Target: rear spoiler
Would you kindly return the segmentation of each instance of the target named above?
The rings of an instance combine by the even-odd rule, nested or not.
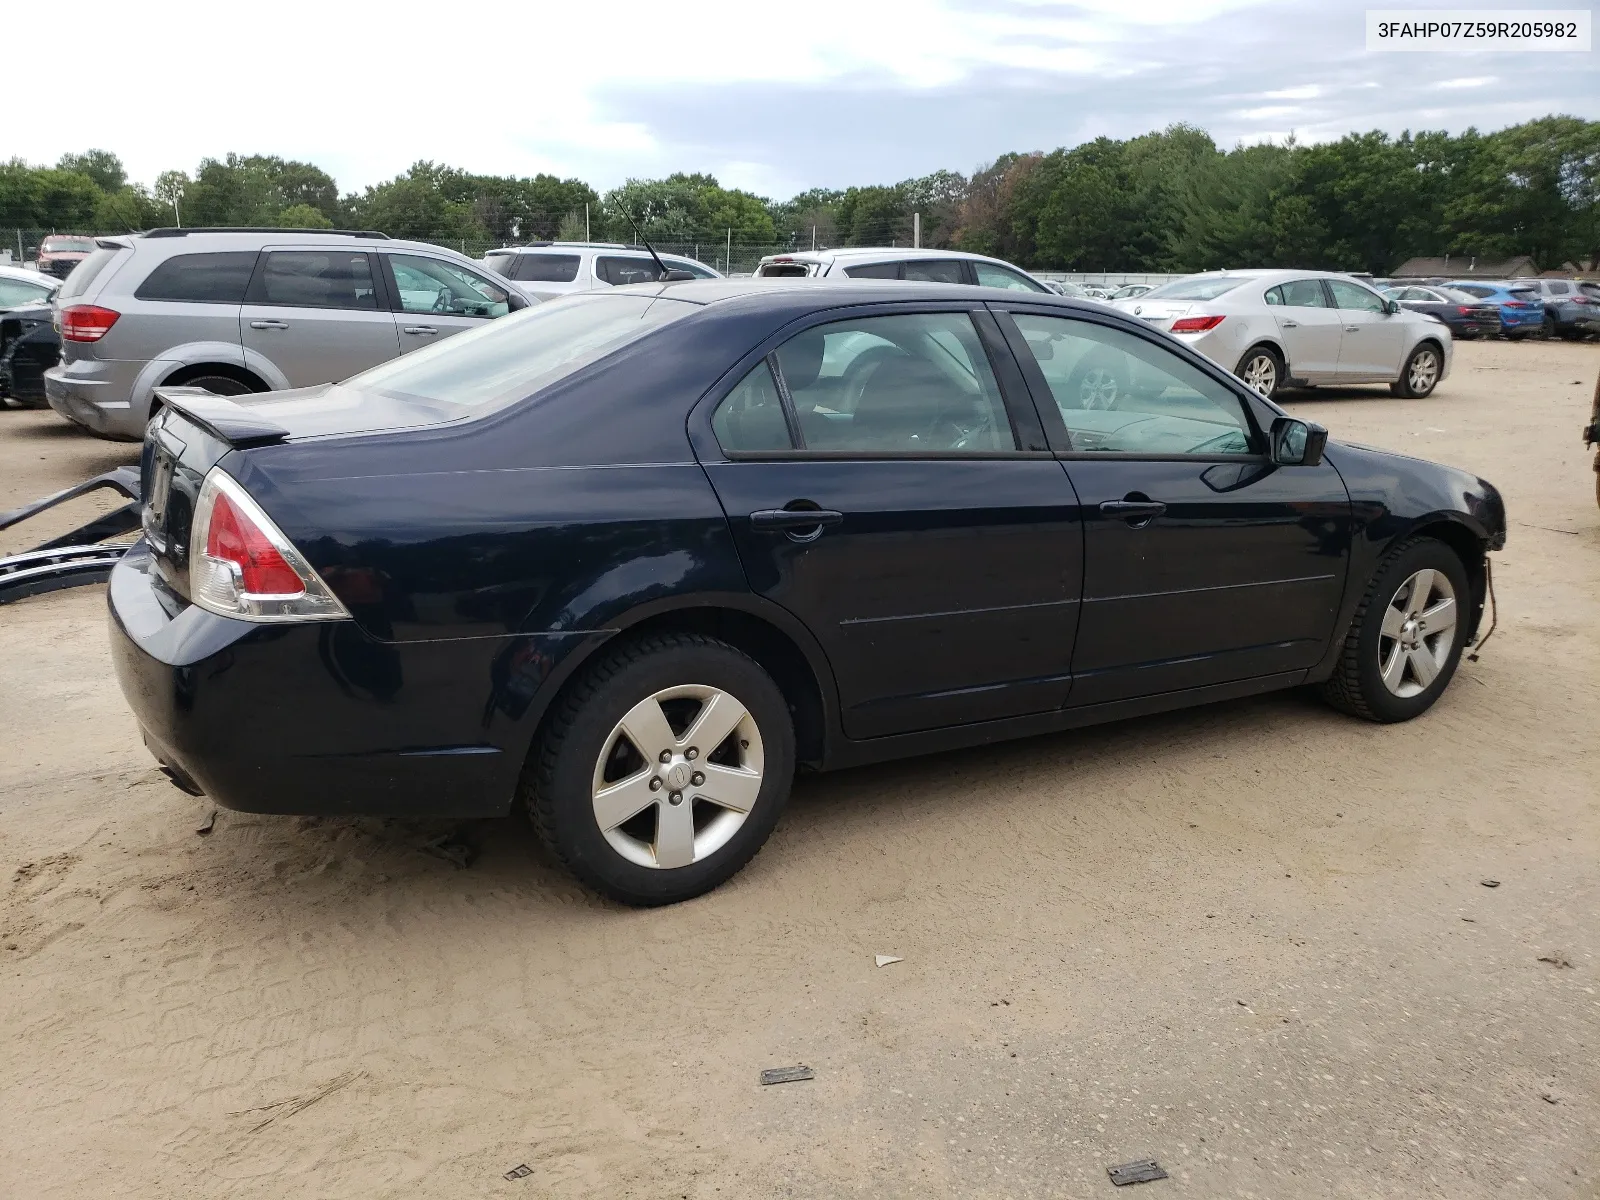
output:
[[[289,439],[289,430],[253,412],[249,407],[201,388],[185,387],[163,387],[155,390],[154,395],[164,404],[207,432],[237,448],[267,445]]]

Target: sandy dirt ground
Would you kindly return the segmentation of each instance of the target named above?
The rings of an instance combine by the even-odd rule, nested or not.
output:
[[[1600,346],[1462,344],[1453,376],[1425,402],[1360,388],[1295,397],[1288,405],[1347,437],[1475,469],[1504,489],[1513,525],[1496,567],[1501,630],[1427,717],[1401,727],[1361,724],[1294,693],[802,781],[776,836],[748,870],[714,895],[667,910],[631,912],[589,897],[542,857],[520,816],[471,829],[481,856],[465,871],[420,849],[447,827],[220,815],[210,835],[196,833],[210,806],[176,792],[153,769],[111,676],[99,588],[32,599],[0,611],[0,1192],[5,1197],[1084,1197],[1114,1194],[1106,1166],[1153,1154],[1172,1177],[1135,1190],[1147,1197],[1594,1197],[1600,1195],[1600,520],[1579,435],[1600,366]],[[0,508],[132,455],[66,429],[50,413],[0,413]],[[810,1064],[814,1081],[761,1088],[760,1068]]]

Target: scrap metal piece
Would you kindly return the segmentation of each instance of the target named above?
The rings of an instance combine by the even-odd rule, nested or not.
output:
[[[111,489],[127,497],[130,503],[23,553],[0,557],[0,604],[63,588],[105,581],[126,546],[97,544],[104,539],[138,531],[140,524],[140,483],[137,468],[120,467],[46,497],[0,515],[0,530],[6,529],[55,506],[99,489]]]
[[[533,1173],[532,1168],[525,1164],[520,1164],[504,1174],[505,1180],[515,1180],[528,1177]]]
[[[904,961],[902,957],[898,956],[886,955],[879,954],[875,956],[876,966],[880,968],[896,963]]]
[[[814,1078],[814,1070],[805,1066],[788,1067],[765,1069],[760,1072],[760,1083],[764,1086],[792,1082],[810,1080]]]
[[[218,814],[218,809],[212,808],[202,822],[195,830],[196,834],[204,836],[209,834],[213,831]]]
[[[1168,1178],[1168,1173],[1152,1158],[1131,1162],[1107,1168],[1112,1183],[1117,1186],[1153,1181]]]

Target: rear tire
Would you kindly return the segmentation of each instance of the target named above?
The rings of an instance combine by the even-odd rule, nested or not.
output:
[[[1235,370],[1235,374],[1254,390],[1271,400],[1283,387],[1286,367],[1282,356],[1270,346],[1262,344],[1253,347],[1244,354]]]
[[[1452,548],[1435,539],[1424,537],[1405,541],[1391,552],[1372,577],[1351,622],[1337,667],[1321,688],[1323,697],[1335,709],[1376,722],[1389,723],[1413,719],[1431,707],[1449,684],[1464,648],[1470,593],[1465,567]]]
[[[1425,398],[1432,393],[1436,386],[1443,369],[1443,354],[1433,343],[1425,342],[1416,347],[1408,358],[1397,381],[1390,385],[1392,394],[1405,398]]]
[[[728,644],[697,633],[660,633],[622,644],[590,666],[556,703],[534,748],[520,785],[524,804],[543,842],[580,881],[619,902],[636,907],[678,903],[711,890],[740,871],[768,839],[787,800],[795,767],[794,727],[783,694],[761,666]]]

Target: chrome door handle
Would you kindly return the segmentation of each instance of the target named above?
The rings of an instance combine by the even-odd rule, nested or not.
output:
[[[1290,320],[1286,320],[1281,323],[1281,327],[1287,329],[1298,328],[1300,323]]]
[[[287,322],[281,320],[263,319],[249,321],[250,327],[259,330],[275,329],[280,330],[286,330],[289,326]]]
[[[1167,507],[1163,502],[1124,500],[1113,500],[1100,503],[1099,509],[1104,514],[1124,519],[1133,522],[1146,522],[1165,513]]]
[[[437,331],[436,327],[423,325],[403,327],[403,332],[407,334],[418,335],[435,335]]]
[[[1359,331],[1361,327],[1356,325],[1348,325],[1344,327],[1344,331],[1353,333]]]
[[[752,528],[763,530],[817,529],[841,523],[843,519],[843,512],[821,509],[785,509],[759,510],[750,514]]]

